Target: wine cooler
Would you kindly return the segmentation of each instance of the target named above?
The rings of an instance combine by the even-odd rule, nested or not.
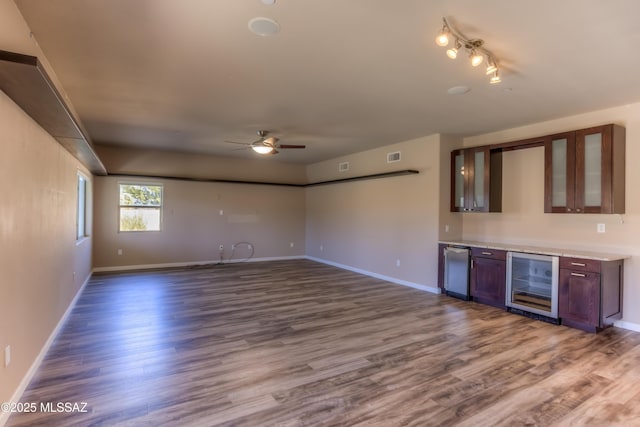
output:
[[[555,256],[550,256],[509,252],[507,256],[507,281],[506,306],[517,312],[536,314],[553,319],[558,319],[558,286],[559,258]]]

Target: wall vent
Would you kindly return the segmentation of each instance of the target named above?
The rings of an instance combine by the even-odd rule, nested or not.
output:
[[[338,166],[338,171],[341,172],[345,172],[349,170],[349,162],[340,162]]]
[[[387,163],[399,162],[401,159],[401,153],[402,152],[399,151],[395,152],[387,153]]]

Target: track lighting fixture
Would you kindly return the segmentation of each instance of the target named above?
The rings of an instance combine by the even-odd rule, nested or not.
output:
[[[469,39],[451,27],[445,18],[443,18],[443,25],[436,39],[436,44],[443,47],[447,46],[451,37],[455,38],[455,43],[454,47],[447,49],[446,53],[449,58],[456,59],[461,48],[465,48],[469,55],[470,62],[473,67],[476,67],[483,63],[486,58],[487,63],[486,74],[491,75],[490,84],[500,83],[501,80],[498,74],[498,64],[494,56],[490,51],[483,47],[484,42],[480,39]]]

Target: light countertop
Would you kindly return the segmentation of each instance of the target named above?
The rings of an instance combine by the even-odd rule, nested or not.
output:
[[[461,240],[440,240],[439,243],[461,246],[499,250],[515,252],[528,253],[555,256],[580,258],[587,259],[591,259],[601,261],[616,261],[630,258],[629,255],[606,253],[569,249],[565,249],[542,247],[523,245]]]

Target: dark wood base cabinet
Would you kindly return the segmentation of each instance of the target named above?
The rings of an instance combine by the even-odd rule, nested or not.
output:
[[[470,275],[470,290],[473,301],[501,308],[505,308],[506,270],[506,252],[499,250],[476,248],[472,248],[471,253],[472,261]]]
[[[608,326],[612,325],[614,321],[620,319],[622,314],[622,261],[600,261],[585,259],[560,257],[558,313],[563,325],[578,328],[590,332],[597,332]]]

